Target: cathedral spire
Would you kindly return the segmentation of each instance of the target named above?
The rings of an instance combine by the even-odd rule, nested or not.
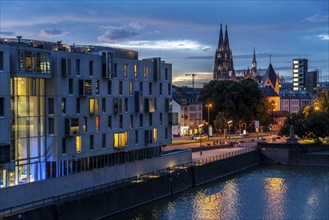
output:
[[[228,52],[230,50],[229,43],[228,33],[227,29],[227,25],[224,27],[226,27],[225,32],[225,39],[224,42],[225,48]]]
[[[255,50],[255,46],[254,49],[253,58],[252,65],[252,69],[254,73],[257,71],[257,64]]]
[[[223,36],[222,27],[222,23],[220,26],[220,32],[218,44],[218,50],[221,50],[223,46]]]

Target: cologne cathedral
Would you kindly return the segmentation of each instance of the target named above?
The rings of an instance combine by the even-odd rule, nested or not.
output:
[[[223,39],[222,23],[220,27],[220,32],[218,46],[215,56],[215,63],[214,68],[213,79],[225,80],[234,78],[235,76],[233,65],[233,61],[232,52],[230,48],[228,35],[227,26],[226,24],[225,34],[225,38]]]

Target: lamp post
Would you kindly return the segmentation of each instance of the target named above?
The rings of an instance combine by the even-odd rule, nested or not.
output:
[[[207,109],[207,114],[208,118],[207,116],[208,128],[208,141],[209,139],[209,129],[210,131],[209,126],[210,126],[209,119],[209,108],[213,107],[212,106],[212,104],[208,104],[206,105]]]
[[[230,129],[232,121],[233,120],[231,120],[227,122],[229,127],[229,144],[230,142]]]

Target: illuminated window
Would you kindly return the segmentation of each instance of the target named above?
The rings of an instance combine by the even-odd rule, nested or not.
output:
[[[128,76],[128,64],[124,64],[124,78],[127,78]]]
[[[144,67],[144,79],[148,79],[148,67],[146,64]]]
[[[294,78],[293,80],[294,82],[298,81],[298,78]]]
[[[84,117],[83,120],[83,132],[87,132],[87,117]]]
[[[81,136],[76,136],[76,152],[79,153],[81,152]]]
[[[153,131],[153,139],[155,143],[157,140],[157,128],[154,128]]]
[[[294,65],[294,68],[297,69],[298,69],[299,66],[298,65]]]
[[[89,101],[89,114],[93,115],[94,113],[95,115],[95,99],[94,98],[90,98]]]
[[[117,148],[122,148],[128,145],[128,132],[123,132],[125,133],[114,133],[114,139],[113,137],[114,143],[114,147]]]
[[[138,67],[135,63],[134,68],[134,77],[137,78],[138,78]]]
[[[300,75],[298,74],[293,74],[293,77],[298,77]]]
[[[100,129],[100,116],[96,116],[96,131],[99,131]]]
[[[129,83],[129,94],[132,95],[133,93],[133,83],[131,80]]]
[[[298,69],[294,69],[293,71],[294,73],[298,73]]]
[[[293,62],[294,64],[298,64],[298,60],[294,60]]]
[[[293,83],[294,86],[298,86],[298,83]]]

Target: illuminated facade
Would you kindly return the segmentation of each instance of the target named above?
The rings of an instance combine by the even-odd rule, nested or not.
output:
[[[306,59],[293,59],[293,90],[304,90],[305,88],[305,76],[308,70],[308,60]]]
[[[0,187],[6,187],[70,174],[143,159],[160,156],[161,147],[171,143],[171,91],[172,67],[159,58],[154,58],[139,60],[137,51],[91,46],[66,46],[60,42],[56,43],[16,39],[0,40]]]

